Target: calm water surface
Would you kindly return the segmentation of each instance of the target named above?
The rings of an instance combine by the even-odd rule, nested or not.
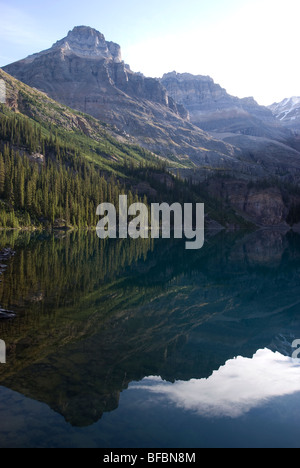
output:
[[[7,268],[0,277],[0,306],[17,314],[13,321],[0,322],[0,338],[7,344],[7,364],[0,364],[0,447],[137,447],[156,448],[235,447],[300,447],[300,360],[292,359],[292,342],[300,337],[300,234],[263,231],[262,232],[207,235],[204,248],[199,251],[186,251],[184,242],[156,241],[100,241],[95,234],[74,233],[57,235],[0,233],[0,249],[10,245],[16,253],[6,264]]]

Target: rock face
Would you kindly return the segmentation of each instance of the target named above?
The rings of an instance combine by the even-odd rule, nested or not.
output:
[[[250,221],[260,226],[287,226],[286,220],[292,207],[300,204],[300,197],[291,196],[289,193],[285,193],[277,187],[258,185],[253,185],[241,180],[225,179],[211,179],[206,185],[208,191],[213,197],[224,201],[239,213]]]
[[[72,55],[76,55],[80,57],[87,57],[112,60],[116,63],[120,63],[122,61],[121,56],[121,50],[119,45],[112,42],[106,41],[104,35],[92,28],[82,26],[78,26],[68,33],[67,37],[60,40],[55,43],[52,48],[40,53],[32,55],[24,59],[24,63],[31,63],[43,55],[47,55],[56,50],[60,52],[65,56]]]
[[[275,118],[284,126],[300,134],[300,97],[291,97],[293,98],[288,98],[279,103],[275,103],[269,107]]]
[[[35,162],[41,165],[44,165],[45,163],[45,156],[39,153],[35,153],[31,155],[30,154],[29,159],[33,162]]]
[[[270,109],[259,105],[252,97],[241,99],[231,96],[219,85],[214,83],[213,79],[207,76],[196,76],[188,73],[180,74],[174,72],[163,75],[161,82],[166,88],[170,96],[177,102],[181,103],[189,111],[191,122],[205,130],[224,133],[228,132],[261,137],[285,136],[285,132],[277,123]]]
[[[267,188],[269,189],[251,190],[247,191],[243,199],[232,195],[231,196],[231,204],[246,215],[252,220],[263,226],[274,226],[284,224],[288,211],[288,210],[283,201],[282,195],[279,189],[273,188]]]

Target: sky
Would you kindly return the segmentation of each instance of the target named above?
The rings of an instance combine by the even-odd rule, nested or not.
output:
[[[43,0],[0,0],[0,67],[50,47],[53,43],[67,35],[68,31],[79,25],[91,26],[104,34],[107,40],[121,44],[123,60],[130,65],[132,70],[142,72],[145,76],[158,77],[170,71],[185,72],[201,75],[209,75],[231,94],[240,98],[252,96],[262,105],[268,105],[292,96],[300,96],[299,30],[300,0],[152,0],[146,3],[139,0]]]

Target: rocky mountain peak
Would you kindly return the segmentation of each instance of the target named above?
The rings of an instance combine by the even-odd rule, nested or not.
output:
[[[122,62],[121,53],[121,49],[119,45],[112,42],[106,41],[104,35],[95,29],[85,26],[78,26],[69,32],[67,36],[53,45],[52,49],[61,49],[66,53],[72,53],[78,56],[85,57],[110,59],[116,62]]]
[[[50,48],[41,52],[31,55],[21,61],[24,64],[32,64],[37,59],[47,57],[52,54],[59,53],[63,58],[66,56],[76,56],[81,58],[94,59],[106,59],[116,63],[122,63],[121,50],[120,46],[117,44],[106,40],[103,34],[90,27],[84,26],[76,26],[73,30],[69,31],[68,35],[64,38],[58,41]]]

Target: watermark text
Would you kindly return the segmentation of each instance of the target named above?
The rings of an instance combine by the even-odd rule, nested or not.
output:
[[[292,349],[297,348],[292,355],[292,358],[295,359],[299,359],[300,353],[300,339],[296,340],[295,339],[293,343],[292,344]]]
[[[6,345],[4,341],[2,340],[0,340],[0,364],[6,364]]]
[[[0,79],[0,102],[1,104],[5,104],[6,102],[6,85],[4,80],[2,79]]]
[[[173,236],[176,239],[182,239],[184,236],[187,240],[185,245],[187,250],[197,250],[202,248],[204,244],[204,204],[198,202],[195,207],[190,202],[183,205],[176,203],[170,204],[164,203],[160,204],[156,203],[152,204],[150,208],[146,205],[142,203],[134,203],[128,209],[128,199],[126,195],[120,195],[118,210],[112,203],[102,203],[97,208],[96,214],[102,217],[96,226],[97,234],[100,239],[113,238],[125,239],[129,237],[136,239],[140,238],[147,239],[151,234],[151,238],[157,239],[161,236],[164,239],[169,239]]]

